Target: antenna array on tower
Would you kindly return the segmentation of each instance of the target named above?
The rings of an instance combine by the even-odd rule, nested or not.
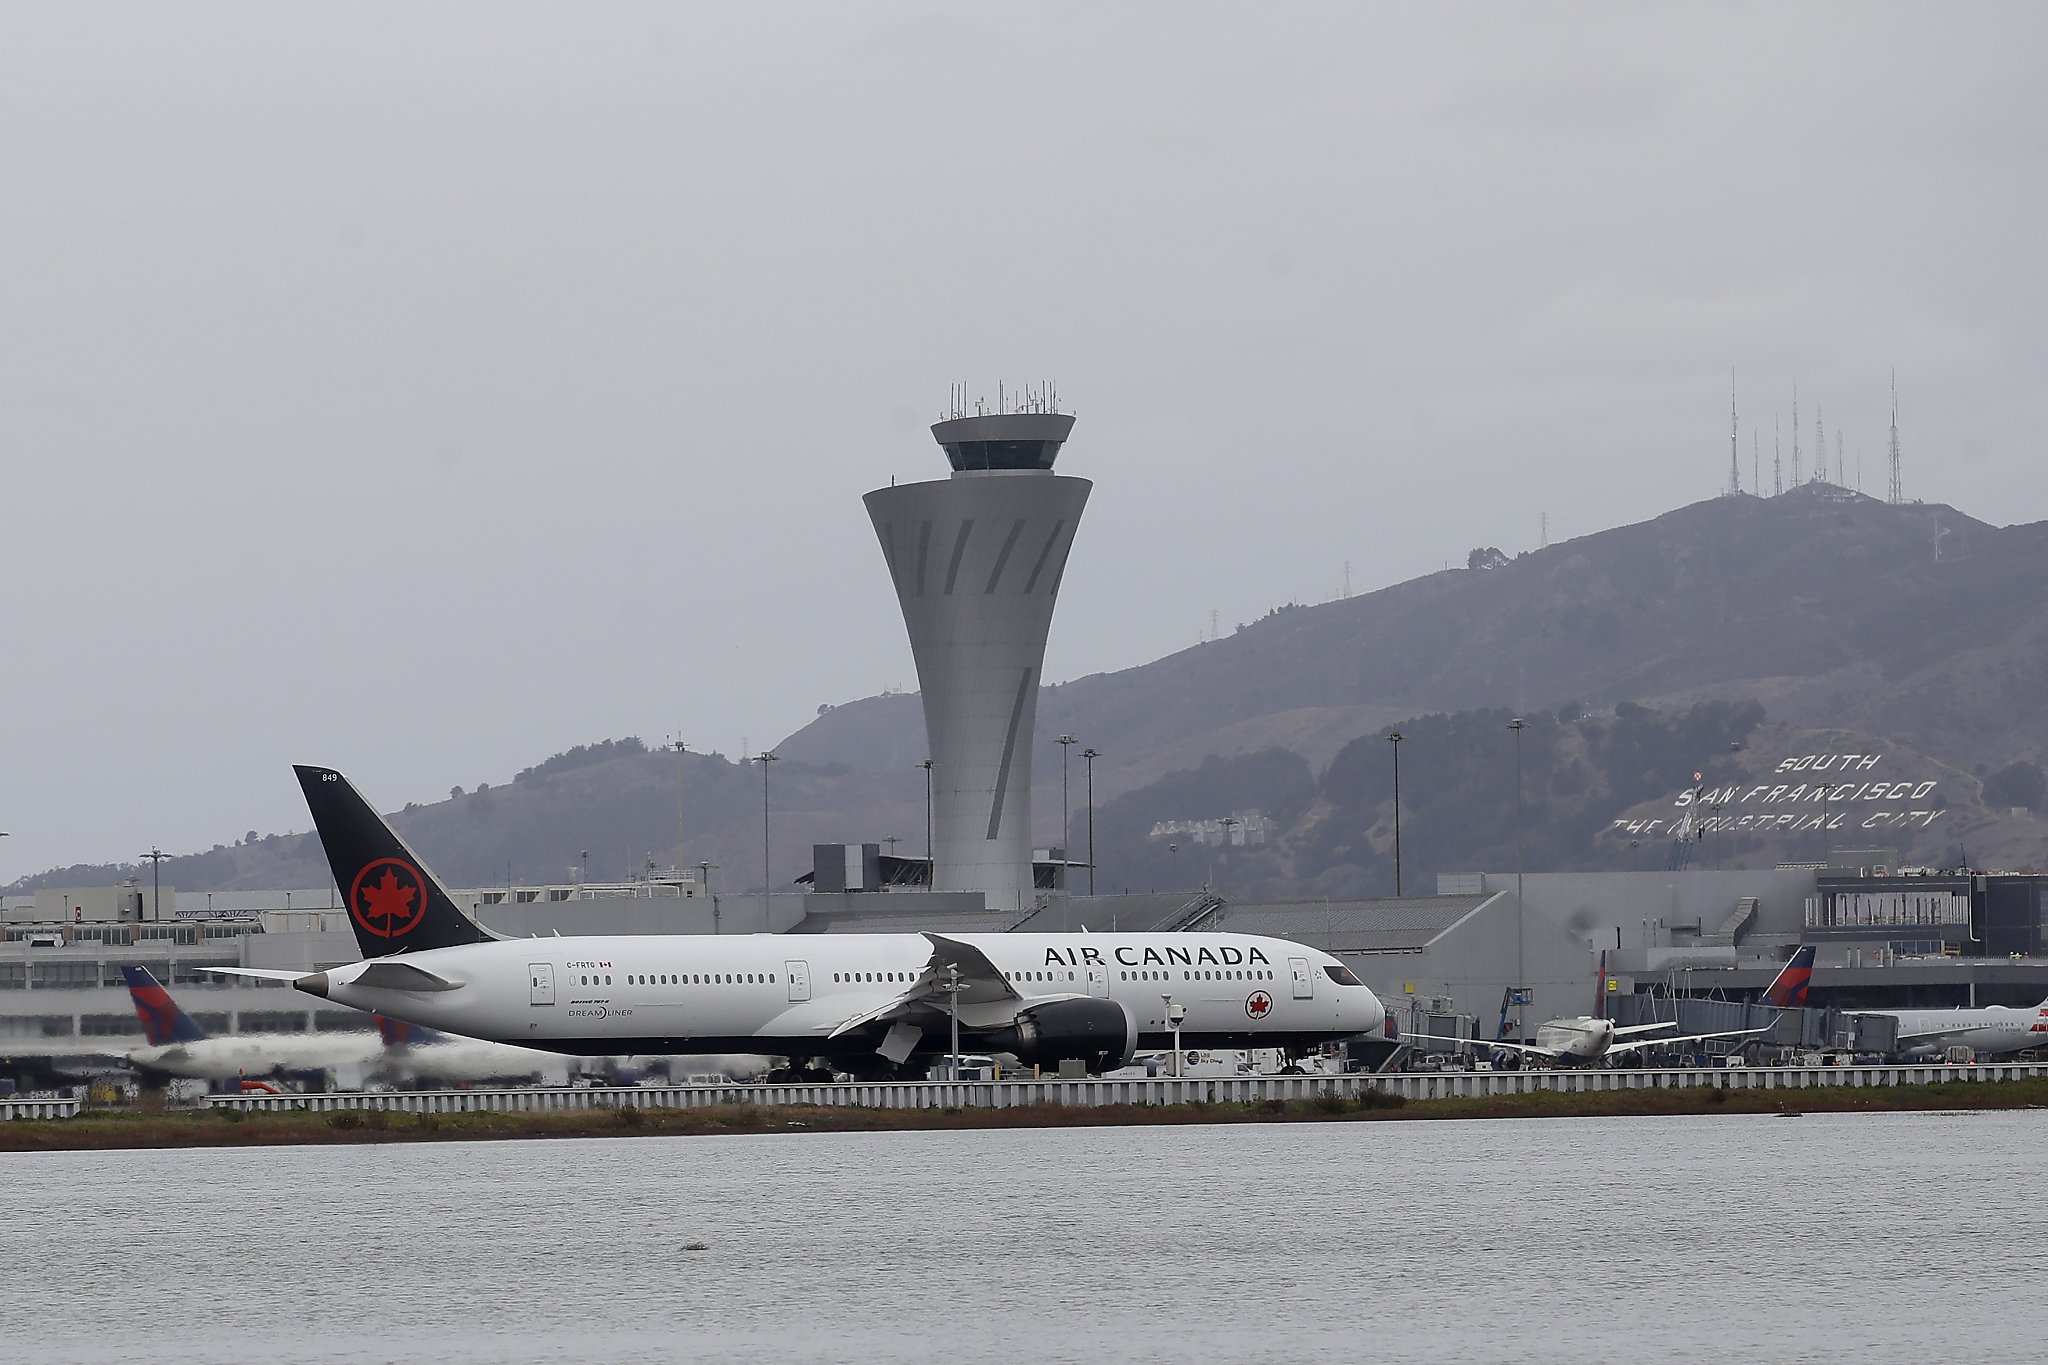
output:
[[[1889,463],[1889,490],[1888,501],[1895,506],[1904,503],[1902,488],[1901,455],[1898,431],[1898,409],[1896,375],[1895,369],[1891,377],[1892,401],[1888,459]]]

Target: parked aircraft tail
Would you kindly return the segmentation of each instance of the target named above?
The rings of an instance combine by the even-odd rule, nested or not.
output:
[[[449,1036],[421,1025],[379,1014],[375,1019],[384,1046],[389,1049],[401,1049],[412,1046],[429,1046],[451,1042]]]
[[[146,968],[136,965],[121,968],[147,1041],[153,1047],[200,1041],[209,1035],[181,1009],[167,991]]]
[[[483,928],[457,907],[446,890],[411,849],[341,774],[328,768],[297,765],[296,772],[364,958],[490,941],[502,937]]]
[[[1794,1009],[1805,1007],[1815,958],[1815,948],[1811,944],[1799,947],[1767,989],[1763,997],[1763,1003],[1782,1008]]]

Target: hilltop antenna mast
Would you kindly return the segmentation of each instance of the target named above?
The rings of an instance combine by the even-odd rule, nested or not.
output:
[[[1752,428],[1753,459],[1752,486],[1760,496],[1761,491],[1760,472],[1760,450],[1758,433],[1754,424]]]
[[[1824,424],[1820,407],[1816,405],[1816,414],[1815,482],[1824,481],[1826,470]]]
[[[1774,414],[1774,497],[1783,493],[1782,444],[1781,440],[1780,419]]]
[[[1731,367],[1731,462],[1729,486],[1729,496],[1739,495],[1742,491],[1740,480],[1738,446],[1739,427],[1736,397],[1736,371]]]
[[[1799,421],[1796,382],[1793,389],[1791,423],[1793,428],[1790,484],[1796,488],[1802,481],[1802,462],[1799,441]]]
[[[1895,368],[1891,377],[1892,401],[1888,459],[1890,480],[1888,501],[1895,506],[1903,503],[1901,468],[1901,456],[1897,422],[1898,410]]]
[[[1352,594],[1351,577],[1351,561],[1344,561],[1344,596],[1347,600]]]
[[[1539,514],[1539,548],[1547,548],[1548,542],[1548,514],[1546,510]]]
[[[1846,469],[1844,449],[1844,435],[1838,424],[1837,435],[1837,484],[1846,487]]]

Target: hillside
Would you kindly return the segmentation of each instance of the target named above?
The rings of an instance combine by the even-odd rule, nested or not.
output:
[[[1096,748],[1097,839],[1108,890],[1201,880],[1147,833],[1156,821],[1203,819],[1254,806],[1275,820],[1271,845],[1238,857],[1243,891],[1320,895],[1391,888],[1391,793],[1374,794],[1389,725],[1404,731],[1404,880],[1414,890],[1436,871],[1509,865],[1514,843],[1500,826],[1504,723],[1511,709],[1524,715],[1525,839],[1531,866],[1660,866],[1670,835],[1613,839],[1614,819],[1665,820],[1694,771],[1752,785],[1801,751],[1886,752],[1887,773],[1933,782],[1952,813],[1886,840],[1921,859],[2040,864],[2036,826],[1979,797],[1978,781],[2019,764],[2018,792],[2048,753],[2048,618],[2036,605],[2048,574],[2048,523],[1996,528],[1939,505],[1896,506],[1817,483],[1771,499],[1724,497],[1481,568],[1445,571],[1337,603],[1281,608],[1225,637],[1132,669],[1046,688],[1039,716],[1033,815],[1039,844],[1060,843],[1061,732]],[[673,861],[679,812],[688,862],[713,861],[716,887],[761,884],[761,772],[718,756],[649,753],[633,742],[557,757],[507,785],[405,809],[399,825],[451,882],[566,879],[588,849],[593,878]],[[770,781],[776,882],[808,870],[811,842],[899,839],[906,853],[922,849],[922,715],[916,696],[892,695],[837,706],[783,742]],[[325,872],[306,840],[273,836],[166,863],[165,881],[189,889],[321,884]],[[1711,850],[1734,861],[1818,855],[1818,841],[1787,831],[1730,836]],[[120,869],[71,868],[23,884],[79,884]],[[1082,844],[1081,764],[1072,765],[1075,846]]]

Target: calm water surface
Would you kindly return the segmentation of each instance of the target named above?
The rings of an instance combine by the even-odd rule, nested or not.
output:
[[[61,1362],[655,1360],[800,1361],[1386,1360],[1449,1361],[2020,1361],[2048,1355],[2042,1149],[2048,1116],[2025,1113],[1455,1122],[608,1139],[0,1156],[0,1277],[8,1313],[0,1360]]]

